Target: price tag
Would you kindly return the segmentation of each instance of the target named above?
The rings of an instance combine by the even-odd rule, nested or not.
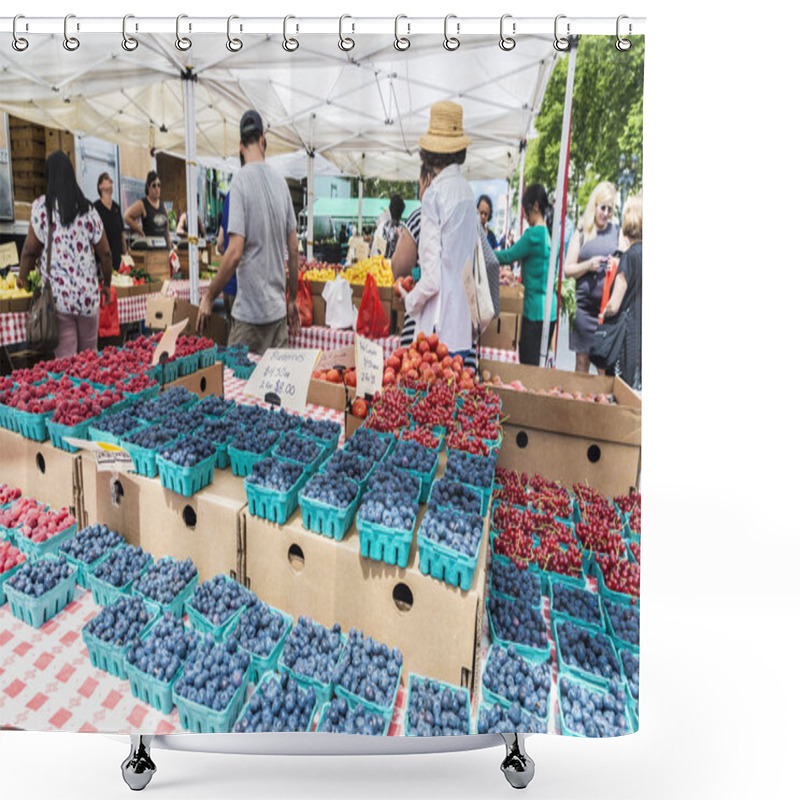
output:
[[[356,368],[357,380],[356,395],[362,397],[375,394],[381,390],[383,381],[384,367],[384,358],[382,346],[364,337],[356,335]]]
[[[177,340],[179,335],[184,329],[188,323],[188,318],[184,318],[181,322],[168,326],[161,338],[160,342],[153,355],[152,365],[158,365],[160,362],[161,354],[165,353],[170,357],[174,355]]]
[[[17,248],[15,242],[7,242],[7,243],[0,245],[0,268],[18,265],[19,262]]]
[[[134,467],[133,461],[129,453],[120,447],[106,443],[65,437],[65,441],[74,447],[94,454],[99,472],[132,472]]]
[[[301,413],[305,411],[309,383],[320,353],[318,349],[311,350],[303,349],[268,349],[261,357],[259,362],[244,388],[245,393],[262,401],[267,394],[277,395],[282,408]]]
[[[355,367],[356,363],[355,354],[355,346],[351,345],[343,348],[323,351],[316,365],[316,370],[327,370],[341,366],[345,368]]]

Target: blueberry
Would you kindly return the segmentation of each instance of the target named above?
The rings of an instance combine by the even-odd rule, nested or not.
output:
[[[127,544],[123,544],[110,552],[109,556],[92,570],[93,575],[104,582],[116,587],[121,587],[138,576],[151,560],[151,555],[140,548]]]
[[[482,681],[484,688],[511,702],[519,702],[521,708],[539,718],[546,719],[548,715],[551,680],[551,667],[549,661],[535,664],[522,657],[513,645],[504,647],[494,644],[484,669]]]
[[[162,605],[168,605],[172,602],[197,574],[197,568],[190,558],[178,561],[165,557],[149,567],[145,573],[134,581],[133,588],[149,599]]]
[[[188,602],[191,607],[202,615],[212,624],[216,626],[222,625],[239,609],[255,605],[257,601],[256,595],[246,589],[242,585],[223,575],[219,574],[197,586]]]
[[[53,589],[72,574],[72,570],[66,561],[66,557],[62,555],[54,559],[47,558],[34,562],[24,561],[17,572],[9,578],[6,585],[32,597],[40,597]]]
[[[343,645],[337,625],[330,629],[312,621],[309,617],[301,616],[286,640],[282,655],[282,663],[299,675],[309,678],[326,685],[331,682],[335,666],[343,649]]]
[[[314,475],[301,491],[300,497],[342,509],[349,507],[357,498],[359,491],[358,484],[346,478],[342,478],[331,473]]]
[[[84,528],[60,546],[60,552],[86,564],[90,564],[111,550],[124,542],[123,537],[115,531],[111,531],[106,525],[95,523],[94,525]]]
[[[602,617],[597,594],[575,587],[570,586],[554,580],[551,585],[553,597],[553,610],[566,614],[574,619],[590,623],[602,628]]]
[[[406,734],[420,736],[462,735],[469,733],[469,696],[466,691],[431,679],[414,676],[409,687]]]
[[[254,464],[252,472],[244,481],[280,492],[287,492],[301,480],[304,474],[303,467],[299,464],[270,456]]]
[[[423,518],[418,536],[446,546],[451,549],[470,557],[475,557],[478,553],[483,532],[483,519],[480,515],[462,513],[449,508],[429,509]]]
[[[574,624],[568,620],[556,621],[555,630],[557,643],[563,662],[569,665],[604,678],[618,677],[617,661],[613,647],[608,637],[600,633],[596,633]]]
[[[334,683],[352,694],[384,708],[391,708],[394,703],[396,690],[403,663],[402,653],[396,648],[390,649],[387,645],[377,642],[362,632],[353,629],[349,633],[348,641],[333,674]]]
[[[119,647],[124,646],[136,639],[144,628],[152,619],[153,613],[147,609],[143,600],[139,597],[122,596],[114,604],[106,607],[83,627],[85,631],[104,642]]]

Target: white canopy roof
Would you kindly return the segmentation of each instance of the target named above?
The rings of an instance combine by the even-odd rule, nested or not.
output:
[[[251,106],[261,113],[267,128],[268,154],[308,151],[321,153],[346,174],[393,179],[415,179],[418,173],[417,139],[426,131],[431,103],[449,98],[463,104],[465,131],[472,140],[464,170],[469,179],[511,177],[520,156],[519,143],[527,137],[557,57],[550,35],[521,37],[511,52],[500,50],[497,37],[464,37],[457,52],[444,51],[441,36],[418,35],[407,52],[395,51],[392,36],[361,38],[348,54],[337,48],[338,36],[303,36],[298,51],[285,53],[280,35],[247,42],[239,53],[227,52],[223,36],[195,36],[190,50],[177,51],[173,37],[160,34],[139,34],[140,47],[130,54],[121,48],[118,34],[84,36],[77,51],[66,52],[59,37],[32,37],[27,51],[13,52],[9,34],[0,35],[0,108],[28,120],[121,143],[141,145],[183,154],[185,142],[182,71],[194,75],[197,155],[227,158],[237,155],[241,112]]]

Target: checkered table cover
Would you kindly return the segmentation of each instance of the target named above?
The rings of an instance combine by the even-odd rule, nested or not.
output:
[[[167,296],[174,297],[190,303],[190,280],[170,280],[166,285],[164,292]],[[198,284],[199,290],[199,296],[202,300],[210,285],[211,281],[207,280],[200,280]]]

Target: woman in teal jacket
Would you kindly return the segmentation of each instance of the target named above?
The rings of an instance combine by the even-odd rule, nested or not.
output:
[[[521,264],[521,281],[524,288],[524,301],[521,332],[519,342],[519,359],[522,364],[539,365],[540,345],[544,318],[546,286],[551,246],[551,240],[545,219],[549,205],[546,191],[541,184],[532,184],[523,193],[522,204],[528,225],[521,238],[511,248],[495,251],[500,264],[509,264],[519,260]],[[552,341],[557,314],[555,285],[552,298],[548,341]]]

